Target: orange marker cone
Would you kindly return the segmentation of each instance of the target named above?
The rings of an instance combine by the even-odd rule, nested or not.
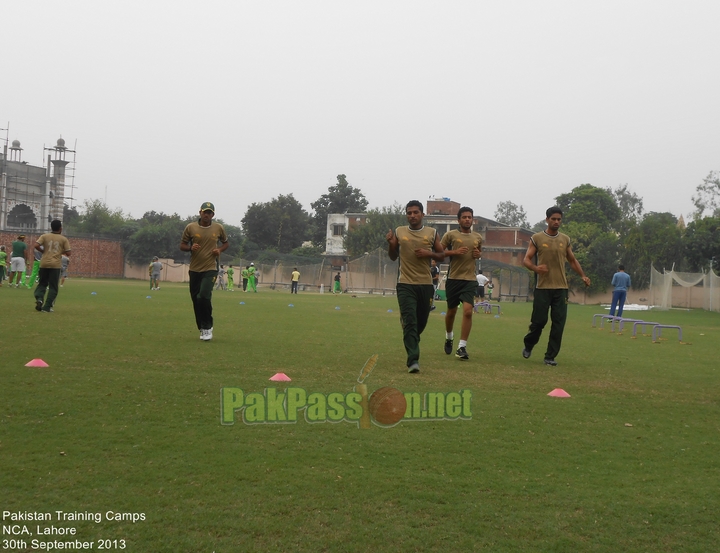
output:
[[[555,389],[549,393],[547,395],[551,397],[555,397],[568,398],[572,396],[562,389],[558,388]]]
[[[291,378],[286,375],[287,374],[281,373],[276,373],[276,374],[269,378],[269,380],[274,381],[291,381]]]

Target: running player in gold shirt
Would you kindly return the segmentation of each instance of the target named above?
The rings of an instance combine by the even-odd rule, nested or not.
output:
[[[188,224],[184,230],[181,240],[180,247],[181,251],[191,252],[191,258],[189,270],[189,287],[194,310],[197,327],[200,331],[200,339],[204,341],[212,340],[213,323],[212,310],[212,292],[219,268],[219,255],[228,248],[229,244],[224,228],[221,224],[212,221],[214,214],[214,204],[205,201],[200,208],[200,217],[198,221]]]
[[[35,310],[47,313],[52,312],[55,301],[59,291],[58,287],[62,270],[62,255],[70,256],[71,251],[68,239],[62,235],[62,222],[54,219],[51,223],[51,233],[44,234],[37,239],[34,249],[42,252],[39,270],[39,282],[34,294],[36,302]]]
[[[430,269],[430,260],[442,261],[444,256],[438,235],[435,229],[423,226],[424,209],[422,203],[413,199],[406,205],[406,215],[409,225],[390,230],[385,237],[388,242],[388,255],[393,262],[399,258],[398,278],[396,288],[397,298],[400,310],[404,344],[407,354],[407,365],[409,373],[419,373],[420,335],[426,326],[431,308],[434,291]]]
[[[569,236],[559,232],[563,214],[559,207],[551,207],[546,210],[547,230],[533,235],[523,261],[525,267],[536,273],[537,280],[533,296],[533,309],[528,333],[524,338],[524,347],[522,354],[525,359],[529,358],[534,347],[538,343],[544,328],[548,321],[548,309],[552,321],[548,344],[544,359],[545,365],[556,366],[555,358],[560,350],[567,313],[568,285],[565,269],[566,260],[572,269],[581,277],[586,286],[590,286],[591,281],[584,273],[572,250]]]
[[[472,230],[474,211],[469,207],[461,207],[457,214],[460,230],[451,230],[442,237],[441,244],[445,250],[444,255],[451,257],[446,286],[446,293],[448,309],[445,316],[446,336],[444,348],[445,353],[449,355],[453,348],[453,326],[459,304],[463,304],[463,314],[461,330],[461,336],[455,356],[462,360],[468,360],[469,356],[466,350],[467,342],[472,326],[472,321],[475,291],[477,287],[476,272],[476,262],[481,256],[482,235]]]

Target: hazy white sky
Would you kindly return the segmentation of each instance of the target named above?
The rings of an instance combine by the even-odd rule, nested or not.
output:
[[[9,140],[21,140],[24,161],[41,166],[43,145],[52,146],[61,134],[71,148],[77,140],[76,205],[87,199],[106,199],[109,206],[138,217],[150,210],[192,215],[205,200],[215,202],[218,217],[238,226],[249,204],[291,193],[307,208],[344,174],[377,207],[442,195],[474,208],[477,214],[492,217],[498,202],[509,200],[524,207],[532,224],[543,218],[554,197],[584,183],[613,188],[625,184],[644,199],[645,211],[667,211],[687,217],[695,188],[711,170],[720,170],[720,32],[720,3],[716,0],[642,0],[424,1],[420,0],[184,1],[2,1],[2,75],[0,82],[0,128],[10,124]]]

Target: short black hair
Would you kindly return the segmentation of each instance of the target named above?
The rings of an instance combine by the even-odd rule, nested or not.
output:
[[[424,213],[424,207],[422,203],[420,201],[416,200],[412,200],[407,203],[407,204],[405,208],[406,213],[409,207],[417,207],[420,209],[421,213]]]
[[[546,210],[546,218],[550,218],[553,214],[559,214],[563,217],[563,211],[558,206],[554,206],[549,208]]]
[[[621,270],[625,270],[625,268],[623,264],[619,264],[621,265],[618,265],[618,269]]]
[[[62,222],[59,220],[53,220],[51,223],[51,230],[56,232],[62,229]]]
[[[458,221],[463,213],[466,212],[470,212],[472,216],[474,216],[474,212],[472,208],[465,206],[464,206],[460,208],[457,214],[457,215]]]

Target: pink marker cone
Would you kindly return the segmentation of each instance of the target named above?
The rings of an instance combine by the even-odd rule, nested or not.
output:
[[[276,373],[276,374],[272,376],[269,380],[274,381],[291,381],[291,378],[289,377],[284,373]]]
[[[49,367],[49,366],[46,362],[41,359],[34,359],[24,365],[27,367]]]
[[[555,397],[568,398],[572,396],[562,389],[558,388],[555,389],[549,393],[547,395],[551,397]]]

